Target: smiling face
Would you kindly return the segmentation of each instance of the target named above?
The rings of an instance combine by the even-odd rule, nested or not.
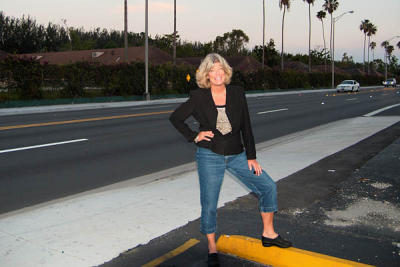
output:
[[[212,67],[208,73],[208,77],[211,85],[211,87],[216,86],[220,86],[225,84],[225,71],[222,66],[220,62],[215,62]]]

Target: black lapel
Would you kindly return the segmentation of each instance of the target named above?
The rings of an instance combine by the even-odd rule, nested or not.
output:
[[[216,122],[218,113],[212,96],[211,89],[212,88],[207,88],[209,89],[203,89],[205,92],[206,100],[205,98],[207,105],[207,110],[211,111],[209,112],[210,116],[209,118],[210,120],[210,124],[214,127],[216,127]]]
[[[234,103],[232,98],[234,93],[234,92],[231,91],[233,90],[231,86],[227,85],[226,88],[226,113],[228,118],[231,123],[233,122],[233,103]]]

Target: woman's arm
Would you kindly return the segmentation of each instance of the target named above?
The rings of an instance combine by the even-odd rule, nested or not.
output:
[[[192,130],[185,122],[186,119],[194,112],[195,108],[195,102],[194,97],[192,92],[190,92],[190,95],[188,100],[180,105],[171,115],[169,119],[174,126],[188,141],[189,142],[193,142],[196,137],[198,133]]]
[[[242,136],[244,143],[244,144],[246,151],[247,159],[250,160],[256,159],[256,154],[255,143],[253,133],[252,131],[250,118],[248,108],[246,97],[243,89],[241,87],[240,90],[242,101],[243,108],[241,129]]]

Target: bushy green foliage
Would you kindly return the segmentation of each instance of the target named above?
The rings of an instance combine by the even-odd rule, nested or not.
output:
[[[0,62],[0,84],[7,88],[9,93],[1,96],[0,101],[15,99],[70,98],[76,99],[84,97],[101,96],[111,97],[118,96],[136,96],[143,97],[145,90],[145,63],[136,63],[113,65],[97,65],[83,62],[67,65],[57,65],[41,64],[32,59],[20,59],[9,57]],[[306,73],[291,71],[282,72],[276,69],[260,70],[250,73],[234,71],[231,84],[243,86],[246,90],[264,90],[287,89],[331,87],[331,73]],[[196,69],[189,65],[179,65],[175,67],[171,64],[149,66],[149,91],[152,96],[165,96],[171,94],[186,94],[191,90],[197,88],[195,77]],[[381,84],[382,78],[375,76],[355,76],[335,74],[335,80],[339,82],[346,79],[357,79],[362,86]],[[185,79],[190,75],[190,80]]]

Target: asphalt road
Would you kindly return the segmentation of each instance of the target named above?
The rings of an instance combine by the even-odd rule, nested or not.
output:
[[[25,115],[4,116],[0,118],[0,214],[58,198],[169,168],[193,161],[195,147],[184,140],[169,123],[168,118],[171,111],[176,108],[177,104],[165,104],[161,105],[46,113]],[[400,95],[395,89],[384,89],[380,87],[366,89],[354,94],[316,93],[274,96],[266,96],[248,98],[254,134],[257,143],[333,121],[362,115],[384,107],[399,103]],[[30,125],[29,127],[11,129],[7,126]],[[43,147],[31,147],[31,146],[59,143]],[[190,124],[196,129],[196,124],[190,119]],[[43,124],[61,122],[54,125]],[[96,118],[93,122],[86,120]],[[71,143],[61,143],[67,141],[74,141]],[[18,148],[23,150],[9,151]]]

